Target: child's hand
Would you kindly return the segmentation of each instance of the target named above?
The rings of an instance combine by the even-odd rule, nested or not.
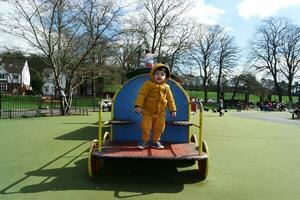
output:
[[[176,112],[171,112],[171,117],[175,118],[176,116]]]
[[[140,114],[142,110],[141,107],[135,107],[135,112],[139,114]]]

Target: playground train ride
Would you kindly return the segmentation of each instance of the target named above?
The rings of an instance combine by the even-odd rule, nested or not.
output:
[[[164,132],[161,137],[161,141],[165,147],[164,149],[157,149],[153,148],[139,149],[137,143],[140,141],[142,132],[141,127],[141,115],[137,115],[134,111],[134,106],[135,100],[141,87],[144,82],[150,79],[149,75],[150,69],[145,68],[134,71],[128,74],[129,79],[115,95],[112,101],[111,114],[111,120],[104,122],[102,120],[102,108],[99,112],[99,118],[98,139],[94,139],[90,147],[88,158],[88,173],[91,178],[95,177],[102,169],[103,165],[103,160],[108,159],[128,159],[143,160],[147,159],[158,160],[174,160],[182,162],[189,161],[198,164],[198,171],[197,175],[203,180],[207,177],[209,164],[209,156],[208,147],[203,137],[203,107],[200,101],[199,126],[190,121],[191,109],[191,105],[189,97],[179,83],[174,75],[166,82],[169,84],[175,100],[177,109],[177,116],[173,119],[167,109],[166,114],[166,127]],[[191,126],[197,126],[198,134],[192,133]],[[109,126],[109,132],[102,133],[102,128]]]

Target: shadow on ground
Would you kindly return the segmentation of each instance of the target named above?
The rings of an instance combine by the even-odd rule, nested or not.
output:
[[[87,164],[86,159],[83,159],[75,162],[76,166],[72,167],[31,171],[25,174],[29,176],[40,176],[45,177],[45,182],[23,187],[20,191],[22,193],[31,193],[44,191],[77,190],[93,190],[114,191],[115,197],[122,197],[123,192],[135,193],[129,196],[136,196],[157,193],[176,193],[182,191],[185,183],[192,183],[198,181],[196,174],[196,170],[181,172],[177,171],[176,167],[160,165],[153,169],[153,165],[146,165],[144,164],[137,166],[123,164],[127,161],[113,161],[113,163],[109,163],[95,179],[91,180],[87,175]],[[50,177],[52,181],[47,181]]]
[[[79,129],[65,134],[55,138],[53,139],[60,140],[78,140],[91,141],[98,138],[98,127],[96,126],[86,126],[84,127]],[[110,128],[108,127],[106,127],[102,128],[102,130],[103,135],[106,131],[110,132]]]
[[[191,163],[182,163],[166,161],[155,161],[151,160],[147,161],[127,160],[105,160],[104,168],[100,172],[98,176],[94,179],[89,178],[87,170],[87,158],[81,159],[89,151],[86,149],[77,155],[70,157],[68,154],[79,148],[83,147],[86,142],[84,142],[73,148],[47,163],[36,170],[26,172],[24,176],[10,185],[0,191],[0,194],[7,195],[18,193],[34,193],[46,191],[84,190],[113,191],[116,198],[123,198],[158,193],[177,193],[182,191],[185,184],[195,183],[202,180],[197,175],[196,167],[191,170],[179,171],[177,167],[186,167],[191,165]],[[67,157],[72,158],[59,168],[49,168],[50,165],[61,159],[65,159]],[[33,183],[28,180],[40,180]],[[25,183],[27,184],[21,187]]]
[[[76,124],[80,124],[93,125],[98,125],[98,122],[90,123],[85,123],[87,122],[83,123],[85,122],[81,123],[77,123],[79,122],[72,123],[68,122],[69,123],[65,122],[62,124],[68,124],[69,125]]]

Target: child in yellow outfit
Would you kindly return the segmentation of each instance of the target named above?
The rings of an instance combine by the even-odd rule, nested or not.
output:
[[[141,88],[135,103],[135,111],[142,114],[142,121],[141,125],[142,131],[142,136],[141,141],[138,147],[142,150],[148,146],[148,142],[151,129],[153,132],[153,147],[159,149],[163,149],[164,147],[160,142],[160,137],[164,130],[165,126],[165,118],[166,114],[165,111],[167,104],[168,106],[172,117],[176,117],[176,107],[175,103],[170,87],[166,82],[170,77],[171,73],[168,67],[162,63],[155,64],[150,73],[151,80],[145,82]]]

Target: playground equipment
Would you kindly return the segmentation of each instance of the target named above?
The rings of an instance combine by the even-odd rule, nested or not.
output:
[[[164,149],[157,149],[149,147],[145,149],[138,149],[137,144],[141,137],[142,132],[140,126],[142,117],[134,112],[134,103],[140,88],[145,81],[149,80],[149,73],[151,69],[140,69],[129,74],[129,79],[115,95],[112,102],[111,120],[106,122],[102,122],[102,108],[99,112],[99,118],[98,139],[94,139],[91,144],[88,157],[88,172],[91,179],[99,173],[103,166],[103,159],[138,159],[142,161],[146,159],[158,160],[172,160],[197,162],[198,166],[198,175],[203,179],[207,178],[209,163],[209,156],[208,147],[203,137],[203,107],[200,102],[199,125],[194,124],[190,121],[191,109],[190,99],[185,91],[177,81],[177,77],[173,76],[167,82],[170,86],[176,103],[177,111],[177,116],[172,119],[167,109],[166,114],[166,127],[164,132],[161,137],[161,141],[165,147]],[[198,126],[198,134],[191,133],[191,126]],[[110,132],[102,133],[102,127],[110,126]],[[100,103],[100,108],[102,107],[102,103]]]

